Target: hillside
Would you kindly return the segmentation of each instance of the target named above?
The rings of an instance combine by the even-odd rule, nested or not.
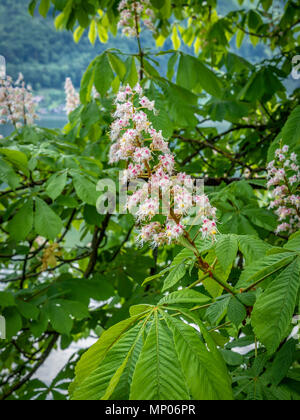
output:
[[[108,47],[97,42],[94,48],[88,41],[86,34],[78,44],[74,44],[72,33],[56,32],[50,15],[46,20],[37,14],[33,19],[27,11],[27,1],[21,0],[1,0],[0,9],[0,54],[6,57],[7,63],[7,73],[16,77],[20,71],[24,74],[26,80],[32,85],[35,90],[44,89],[62,89],[64,81],[67,76],[71,76],[75,84],[79,86],[82,74],[93,58]],[[117,47],[123,50],[134,49],[136,45],[123,38],[119,37],[109,42],[109,48]]]

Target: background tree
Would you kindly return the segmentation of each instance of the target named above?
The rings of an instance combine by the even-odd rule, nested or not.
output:
[[[275,235],[279,221],[270,209],[266,167],[275,157],[275,151],[285,146],[300,156],[300,120],[299,91],[287,83],[292,67],[292,58],[298,53],[299,7],[295,1],[241,2],[230,9],[215,0],[207,1],[151,0],[156,49],[145,48],[140,33],[143,29],[136,18],[136,53],[113,49],[106,51],[92,61],[82,79],[80,93],[81,105],[69,115],[69,122],[63,132],[25,125],[0,142],[0,176],[3,183],[0,194],[1,241],[0,246],[2,292],[0,296],[1,311],[7,320],[7,340],[0,342],[2,399],[66,398],[66,389],[71,381],[70,394],[73,399],[267,399],[299,399],[299,352],[296,341],[291,335],[299,308],[300,232],[283,231]],[[122,164],[113,168],[107,161],[111,144],[109,136],[115,97],[121,84],[133,87],[140,81],[159,112],[150,118],[154,128],[162,131],[176,157],[177,166],[195,178],[204,177],[211,203],[217,208],[220,234],[215,242],[198,239],[192,246],[185,241],[153,250],[146,245],[141,248],[134,241],[134,219],[129,215],[99,215],[96,210],[96,183],[107,176],[117,181]],[[92,45],[98,38],[105,43],[109,34],[116,35],[120,16],[119,1],[94,0],[30,1],[29,10],[45,16],[52,6],[56,29],[73,31],[76,41],[86,32]],[[49,387],[33,377],[55,347],[66,349],[75,341],[96,334],[101,340],[80,360],[74,375],[75,356]],[[251,62],[233,51],[233,42],[239,47],[250,42],[269,54],[264,60]],[[299,180],[292,186],[294,196],[299,195]],[[236,353],[233,349],[247,346],[246,355]],[[162,49],[167,40],[172,40],[172,49]],[[199,333],[182,320],[199,326]],[[142,387],[139,383],[151,380],[151,385]],[[167,57],[167,70],[160,58]],[[163,387],[156,386],[159,377]]]

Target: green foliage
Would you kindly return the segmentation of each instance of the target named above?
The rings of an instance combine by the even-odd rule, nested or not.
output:
[[[25,73],[26,79],[39,85],[61,87],[63,75],[69,71],[80,91],[81,105],[69,115],[68,123],[62,131],[24,126],[0,141],[0,314],[5,316],[7,339],[0,341],[1,399],[152,400],[299,400],[299,355],[294,327],[299,315],[300,267],[300,232],[289,236],[273,234],[279,222],[270,207],[265,167],[279,145],[289,144],[291,151],[299,152],[299,91],[289,79],[291,58],[298,52],[299,8],[288,0],[273,23],[272,13],[274,2],[267,0],[256,4],[242,0],[237,3],[218,1],[152,1],[157,29],[152,40],[142,34],[138,42],[117,36],[117,1],[89,0],[32,0],[28,10],[34,17],[30,39],[20,40],[10,25],[21,27],[19,19],[24,14],[22,2],[14,4],[16,22],[6,18],[3,12],[9,2],[1,2],[0,14],[6,33],[4,54],[15,67],[20,66],[11,39],[21,48],[27,43],[45,66],[51,60],[48,73],[30,59],[34,73]],[[200,238],[199,226],[191,226],[187,235],[178,244],[154,249],[138,246],[134,240],[134,221],[131,215],[99,215],[96,210],[98,182],[106,177],[118,182],[119,169],[108,164],[109,134],[116,92],[121,84],[135,85],[139,80],[151,100],[155,100],[157,112],[152,118],[153,126],[170,140],[170,147],[176,158],[176,169],[185,171],[193,177],[204,179],[206,193],[217,210],[219,232],[214,240]],[[99,339],[88,351],[77,351],[66,366],[49,385],[32,376],[54,349],[69,350],[80,340],[95,336]],[[106,43],[111,35],[115,37],[110,49],[96,48],[97,42]],[[53,37],[52,18],[60,32]],[[31,57],[31,51],[24,47],[24,57]],[[54,45],[48,49],[45,38]],[[31,42],[39,38],[38,47]],[[257,59],[251,60],[253,50]]]

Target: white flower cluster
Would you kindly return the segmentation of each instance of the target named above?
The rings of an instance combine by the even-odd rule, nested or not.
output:
[[[211,206],[208,197],[195,193],[194,183],[191,177],[184,173],[175,174],[175,160],[161,131],[155,130],[148,118],[147,113],[155,112],[155,103],[144,96],[143,90],[139,84],[133,90],[130,86],[122,87],[116,98],[116,111],[114,115],[114,121],[111,128],[111,138],[113,142],[110,152],[110,164],[116,163],[122,160],[127,161],[127,167],[123,175],[123,182],[144,180],[135,191],[127,200],[127,209],[135,215],[140,228],[139,243],[151,242],[153,246],[168,244],[179,239],[185,232],[185,226],[188,218],[192,213],[200,226],[203,237],[213,237],[217,234],[216,215],[216,209]],[[165,223],[161,223],[152,219],[160,214],[160,208],[168,209],[163,213],[166,217]]]
[[[154,13],[151,7],[150,0],[141,0],[137,1],[133,0],[122,0],[119,6],[120,16],[120,20],[118,25],[122,30],[123,34],[130,37],[135,37],[137,34],[137,24],[140,30],[140,22],[143,22],[144,26],[154,32],[155,31],[154,22]]]
[[[36,113],[36,104],[33,96],[31,87],[25,85],[24,78],[20,72],[18,79],[14,82],[10,76],[7,76],[6,79],[0,81],[0,124],[12,124],[18,129],[25,125],[33,125],[35,121],[38,117]]]
[[[66,105],[65,109],[68,115],[76,109],[80,104],[80,100],[79,95],[74,86],[73,85],[71,78],[67,78],[65,82]]]
[[[273,209],[278,217],[280,223],[276,231],[277,234],[285,232],[290,234],[300,229],[300,199],[299,192],[300,174],[299,167],[297,163],[298,158],[295,153],[289,153],[289,146],[286,145],[276,151],[275,158],[268,166],[268,187],[271,191],[273,199],[270,205],[270,209]]]

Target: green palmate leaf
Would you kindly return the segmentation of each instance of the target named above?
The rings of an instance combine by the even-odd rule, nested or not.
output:
[[[66,185],[67,179],[67,172],[65,172],[61,174],[56,174],[52,176],[47,184],[47,186],[46,191],[48,195],[53,201],[55,200],[60,196],[64,189]]]
[[[133,57],[129,57],[126,62],[126,73],[124,83],[128,83],[132,88],[137,84],[138,80],[138,74],[136,66],[135,60]]]
[[[12,293],[10,292],[0,292],[0,305],[3,309],[4,308],[12,306],[15,306],[15,299]]]
[[[39,13],[45,18],[47,15],[50,8],[50,0],[41,0],[41,2],[39,8]]]
[[[229,302],[228,309],[228,317],[231,322],[237,327],[239,327],[241,323],[246,319],[247,313],[245,307],[236,297],[232,297]]]
[[[75,373],[76,373],[75,381],[71,385],[69,390],[72,398],[75,391],[80,388],[80,387],[89,376],[91,374],[99,367],[107,354],[113,347],[130,328],[133,327],[140,317],[140,315],[130,318],[125,320],[115,325],[108,330],[103,333],[97,343],[88,350],[82,357],[76,367]]]
[[[267,278],[281,269],[285,267],[291,263],[296,256],[295,253],[284,252],[282,253],[268,256],[253,263],[246,268],[242,274],[237,287],[249,286],[251,284],[255,284]]]
[[[284,248],[290,251],[295,251],[299,252],[300,250],[300,231],[298,231],[298,232],[294,234],[290,237],[288,242],[284,246]]]
[[[222,93],[222,85],[220,81],[213,71],[208,68],[204,63],[194,57],[185,54],[181,54],[179,64],[177,76],[177,84],[189,90],[196,90],[199,85],[208,93],[216,97],[220,97]]]
[[[280,147],[280,144],[284,145],[288,145],[296,151],[298,152],[300,149],[299,144],[300,146],[300,106],[297,106],[292,113],[288,119],[281,132],[272,144],[269,149],[268,156],[268,160],[270,161],[274,159],[276,149]]]
[[[176,349],[188,386],[194,399],[201,400],[232,400],[231,382],[224,362],[216,353],[216,347],[213,352],[203,343],[199,334],[194,328],[166,314],[164,314],[170,329],[172,330]],[[209,341],[209,346],[212,346],[212,341]]]
[[[0,149],[0,153],[4,155],[8,161],[12,164],[18,169],[28,176],[29,175],[28,166],[28,160],[26,154],[20,151],[11,149]]]
[[[288,372],[294,360],[295,355],[296,351],[296,346],[297,342],[295,339],[291,339],[285,343],[276,355],[272,365],[268,373],[270,376],[273,384],[277,386],[284,379]]]
[[[36,198],[35,218],[34,221],[35,231],[40,235],[45,238],[53,240],[57,237],[63,228],[63,224],[60,218],[42,199]]]
[[[94,84],[95,76],[95,69],[96,59],[91,62],[91,63],[84,74],[83,77],[81,81],[80,96],[80,100],[82,104],[86,104],[91,101],[91,96]]]
[[[68,335],[71,331],[73,326],[73,322],[68,312],[56,302],[52,302],[46,307],[46,311],[48,314],[49,319],[54,330],[62,334]]]
[[[270,353],[274,353],[282,341],[288,333],[295,307],[300,284],[300,260],[298,257],[294,262],[287,267],[269,286],[259,297],[254,307],[252,315],[252,324],[255,332],[258,338],[267,348]]]
[[[203,305],[211,301],[211,298],[193,290],[189,290],[185,289],[175,292],[174,292],[166,296],[159,301],[159,305],[165,305],[183,303],[203,304]]]
[[[0,180],[7,183],[10,187],[14,189],[18,187],[20,184],[19,178],[17,174],[15,172],[10,164],[9,164],[4,160],[0,158]]]
[[[271,247],[272,246],[268,244],[260,239],[256,237],[248,236],[239,236],[238,240],[239,246],[239,248],[243,255],[245,259],[246,263],[246,265],[248,265],[261,259],[265,256],[267,252]]]
[[[227,350],[221,350],[221,353],[227,365],[232,366],[240,366],[244,361],[244,357],[241,355],[235,352]]]
[[[17,335],[22,328],[22,319],[20,315],[16,310],[15,308],[6,308],[2,315],[4,316],[6,324],[6,337],[9,341],[11,339],[16,335]]]
[[[189,400],[189,394],[174,347],[174,343],[169,332],[162,322],[158,318],[158,314],[156,313],[148,335],[137,364],[133,377],[131,389],[130,399],[135,400]]]
[[[110,64],[115,73],[119,76],[119,77],[122,82],[126,74],[126,67],[122,60],[115,54],[111,53],[108,53],[107,55],[109,59]]]
[[[112,83],[114,79],[114,75],[107,56],[106,54],[102,54],[96,61],[95,70],[94,83],[97,90],[100,94],[101,96],[105,96],[105,95],[110,88]]]
[[[17,213],[13,219],[8,223],[7,229],[13,239],[20,241],[25,239],[33,229],[33,222],[34,218],[33,211],[33,200],[29,199],[24,205]]]
[[[79,199],[83,202],[92,206],[96,206],[97,198],[99,195],[96,190],[96,185],[94,184],[88,179],[84,176],[77,174],[73,174],[73,180],[76,193]]]
[[[96,45],[95,44],[97,37],[97,25],[95,20],[93,19],[91,22],[88,36],[89,40],[92,45]]]
[[[252,208],[248,208],[243,210],[243,214],[248,217],[253,224],[262,228],[270,231],[273,232],[276,230],[277,224],[277,220],[273,212],[271,212],[265,209]]]
[[[144,314],[153,310],[154,306],[150,305],[146,305],[140,304],[141,305],[136,305],[131,307],[130,310],[130,315],[131,317],[139,315]]]
[[[175,50],[178,50],[180,48],[181,44],[181,40],[176,26],[173,26],[172,37],[171,37],[173,44]]]
[[[86,306],[80,302],[65,300],[56,300],[52,302],[58,304],[63,308],[64,311],[73,317],[77,320],[81,320],[85,319],[89,317],[89,312],[87,306]]]
[[[207,317],[212,325],[214,326],[219,324],[219,322],[223,319],[226,314],[229,303],[231,298],[229,297],[223,297],[219,299],[212,305],[208,309],[206,313]]]
[[[223,235],[218,241],[216,247],[216,255],[221,266],[224,271],[227,271],[228,267],[232,267],[233,264],[236,258],[238,250],[238,240],[237,236],[233,235]]]
[[[136,326],[122,336],[119,341],[115,344],[107,354],[97,369],[90,373],[84,380],[75,390],[72,399],[75,400],[105,400],[109,399],[117,386],[133,352],[139,340],[143,328],[141,324]]]
[[[175,266],[169,274],[164,283],[163,292],[169,289],[174,286],[185,276],[186,272],[186,267],[184,263],[182,263],[177,266]]]
[[[20,313],[27,319],[37,320],[39,315],[39,311],[37,307],[32,304],[21,300],[17,300],[17,307]]]

